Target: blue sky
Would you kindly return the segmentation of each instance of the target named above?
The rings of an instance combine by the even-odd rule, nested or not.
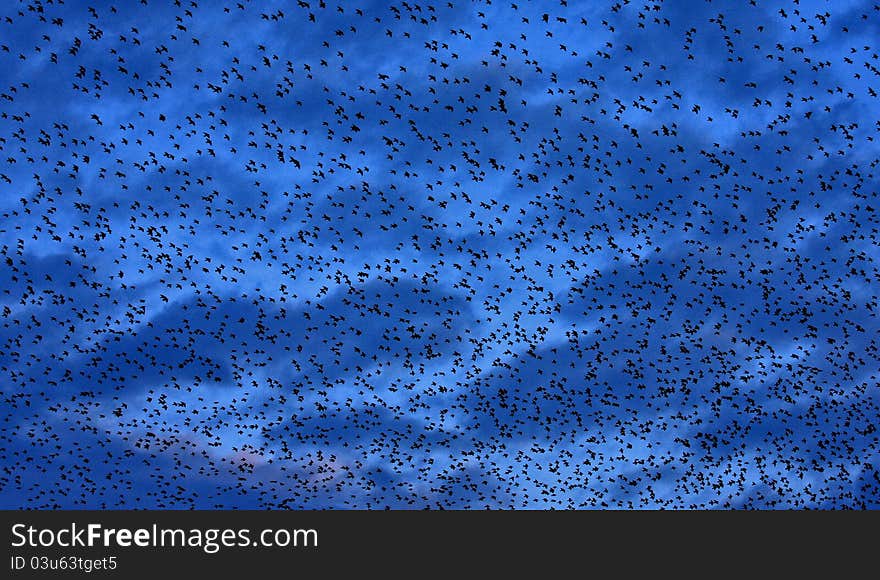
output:
[[[0,11],[0,245],[6,265],[0,272],[0,383],[3,399],[1,499],[6,508],[671,508],[876,507],[878,494],[877,148],[878,10],[869,2],[460,2],[425,4],[286,2],[148,2],[135,3],[11,2]]]

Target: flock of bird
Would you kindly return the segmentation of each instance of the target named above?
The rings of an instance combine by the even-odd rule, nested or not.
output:
[[[16,0],[0,6],[0,456],[0,495],[6,508],[880,508],[878,194],[880,4],[814,0],[400,1]]]

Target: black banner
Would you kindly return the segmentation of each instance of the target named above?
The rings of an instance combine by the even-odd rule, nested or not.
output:
[[[112,511],[3,511],[4,578],[89,576],[115,578],[178,576],[195,571],[200,575],[219,574],[223,577],[318,574],[332,577],[353,569],[371,575],[411,576],[440,572],[470,575],[478,569],[560,575],[574,569],[592,570],[597,565],[619,567],[621,571],[664,572],[689,569],[696,571],[708,561],[727,570],[757,565],[784,568],[805,563],[814,571],[825,562],[836,567],[848,567],[871,554],[870,534],[864,534],[841,514],[811,514],[790,512],[742,513],[578,512],[406,512]]]

